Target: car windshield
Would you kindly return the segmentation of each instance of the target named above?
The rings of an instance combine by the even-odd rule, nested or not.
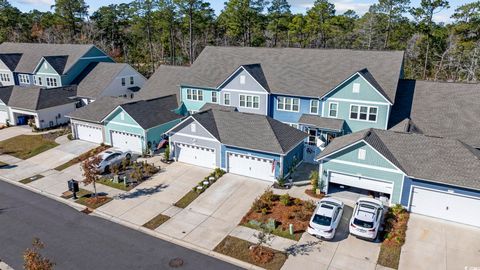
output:
[[[373,228],[373,222],[369,222],[365,221],[355,218],[353,222],[354,225],[365,228],[370,229],[368,228]]]
[[[333,218],[321,215],[315,214],[312,221],[313,221],[313,223],[324,226],[330,226],[332,219]]]

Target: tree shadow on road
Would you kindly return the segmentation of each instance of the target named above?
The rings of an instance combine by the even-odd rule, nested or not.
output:
[[[120,199],[120,200],[136,198],[141,196],[145,196],[154,194],[158,192],[160,192],[169,186],[169,185],[164,184],[160,184],[158,185],[153,187],[147,188],[141,188],[130,192],[124,193],[114,196],[114,199]]]

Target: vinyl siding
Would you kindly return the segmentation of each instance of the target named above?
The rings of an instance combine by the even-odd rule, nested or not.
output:
[[[218,93],[218,91],[213,89],[201,88],[196,87],[182,86],[180,90],[181,95],[181,99],[188,111],[198,111],[207,103],[211,103],[212,101],[212,94],[210,94],[214,91]],[[203,91],[203,99],[202,101],[188,100],[187,97],[187,89],[194,89]]]
[[[50,77],[56,78],[57,82],[57,87],[63,86],[62,85],[61,76],[57,73],[53,67],[45,60],[41,60],[39,65],[37,69],[34,74],[36,77],[40,77],[42,82],[41,86],[47,86],[47,82],[45,78]],[[35,86],[35,83],[32,75],[31,84]],[[49,87],[53,87],[55,86],[51,86]]]
[[[297,165],[303,160],[304,148],[304,144],[302,141],[301,143],[297,145],[297,146],[284,156],[283,165],[283,171],[285,175],[288,173],[290,168],[295,160],[297,161]]]
[[[273,118],[282,122],[289,123],[298,123],[299,120],[302,114],[310,114],[310,103],[313,98],[297,97],[292,97],[300,99],[299,106],[299,112],[295,112],[278,110],[278,97],[289,97],[291,96],[272,95],[271,101],[272,109],[272,118]],[[318,113],[319,116],[321,112],[320,107]],[[319,100],[319,106],[321,106],[320,103],[321,103]],[[313,100],[318,100],[317,98]]]
[[[147,143],[149,142],[154,146],[158,144],[162,139],[162,135],[167,131],[172,128],[176,125],[182,120],[180,119],[176,120],[174,120],[157,126],[149,129],[146,131]]]
[[[105,130],[105,143],[111,145],[111,131],[113,130],[133,134],[141,136],[143,138],[142,142],[142,146],[145,150],[146,146],[144,134],[144,130],[136,123],[132,117],[121,108],[117,108],[104,122]],[[124,114],[124,120],[121,119],[121,112],[125,113]]]

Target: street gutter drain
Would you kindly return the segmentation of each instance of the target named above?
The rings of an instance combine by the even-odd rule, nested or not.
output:
[[[182,266],[184,262],[181,258],[173,258],[175,259],[171,259],[169,263],[169,266],[173,268],[178,268]]]

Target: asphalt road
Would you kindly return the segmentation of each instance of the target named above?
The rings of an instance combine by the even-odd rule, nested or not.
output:
[[[240,269],[240,268],[216,259],[150,236],[103,219],[81,213],[65,205],[16,186],[0,181],[0,258],[15,269],[22,269],[23,260],[22,255],[25,249],[31,247],[31,243],[34,237],[38,237],[46,246],[42,253],[56,263],[55,269],[166,269]],[[172,259],[177,257],[183,259],[183,266],[176,268],[170,268],[169,263]]]

